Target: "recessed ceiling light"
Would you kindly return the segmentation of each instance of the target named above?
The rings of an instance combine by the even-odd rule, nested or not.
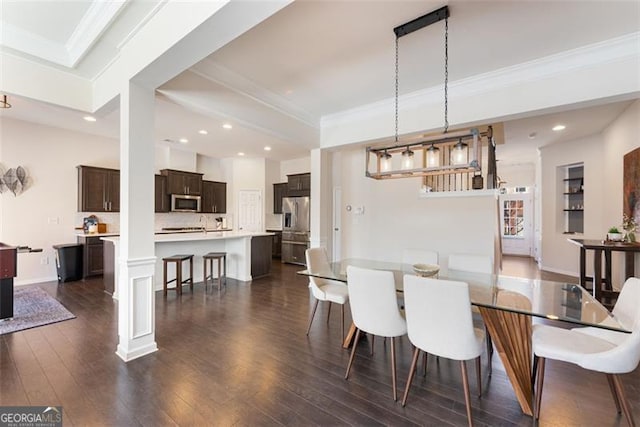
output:
[[[293,90],[289,89],[288,88],[285,92],[286,95],[289,95],[293,93]]]
[[[271,147],[269,146],[265,146],[264,149],[266,151],[271,151]]]
[[[91,122],[95,122],[98,120],[94,117],[92,116],[85,116],[82,118],[86,121]]]
[[[180,138],[179,141],[180,143],[185,144],[189,142],[187,138]]]
[[[240,156],[244,156],[246,154],[243,152],[238,152],[239,157]]]
[[[561,131],[565,129],[567,127],[564,125],[557,125],[552,128],[553,131]]]
[[[207,135],[208,133],[208,131],[203,129],[201,130],[199,130],[199,134],[203,135]]]
[[[228,123],[226,123],[221,126],[225,129],[232,129],[232,125]]]
[[[533,132],[529,134],[528,137],[530,139],[535,139],[537,135],[537,133],[535,132]]]

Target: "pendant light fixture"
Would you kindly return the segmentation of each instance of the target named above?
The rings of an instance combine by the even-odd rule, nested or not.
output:
[[[392,170],[392,156],[386,150],[380,154],[380,170],[384,172],[388,172]]]
[[[432,144],[431,145],[426,151],[426,167],[429,168],[439,167],[440,165],[440,149],[434,146],[436,145]]]
[[[407,147],[401,154],[402,158],[402,162],[401,166],[403,170],[409,170],[414,168],[414,152],[407,145]]]
[[[459,139],[458,143],[452,148],[451,153],[450,163],[457,166],[459,165],[463,165],[468,163],[468,145],[461,140],[463,139]]]
[[[7,100],[7,95],[2,95],[2,97],[0,100],[0,108],[7,109],[12,107],[12,106]]]

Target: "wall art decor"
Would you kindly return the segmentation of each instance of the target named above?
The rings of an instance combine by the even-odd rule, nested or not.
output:
[[[21,165],[16,168],[11,168],[5,171],[4,168],[0,168],[0,193],[7,191],[11,192],[15,196],[19,195],[29,187],[30,179],[27,175],[26,171]]]
[[[640,224],[640,147],[626,154],[625,154],[623,162],[623,213],[634,220],[636,224]]]

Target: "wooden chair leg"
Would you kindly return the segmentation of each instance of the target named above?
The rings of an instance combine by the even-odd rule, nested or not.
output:
[[[328,324],[330,320],[330,315],[332,304],[333,303],[329,301],[328,304],[327,321]]]
[[[393,396],[394,402],[397,401],[397,389],[396,366],[396,362],[395,341],[395,337],[391,337],[390,342],[391,340],[391,360],[392,378]]]
[[[348,365],[345,376],[345,379],[349,379],[348,378],[352,364],[354,360],[355,353],[360,336],[361,330],[358,328],[356,328],[356,335],[354,340],[352,349]]]
[[[628,424],[631,427],[635,427],[635,422],[630,408],[627,400],[625,396],[624,389],[621,379],[621,375],[614,374],[612,377],[622,409]]]
[[[410,366],[409,374],[402,401],[403,408],[406,404],[411,384],[416,370],[418,358],[419,357],[420,349],[417,347],[415,347],[412,359],[411,368]]]
[[[427,369],[428,353],[426,352],[424,352],[423,365],[423,376],[425,376],[426,378],[427,373]]]
[[[538,421],[540,413],[543,387],[545,368],[545,358],[535,356],[538,360],[537,384],[535,394],[536,392],[536,403],[534,411],[534,419]]]
[[[371,334],[370,333],[371,339],[371,344],[370,355],[373,356],[374,352],[374,347],[375,335]]]
[[[613,399],[616,406],[617,412],[619,414],[621,413],[621,409],[619,400],[612,374],[606,374],[607,379]]]
[[[316,299],[311,315],[310,315],[308,327],[306,334],[308,336],[309,334],[313,319],[315,315],[319,302],[320,301]]]
[[[344,342],[344,304],[341,304],[341,336],[342,338],[341,343]]]
[[[488,375],[491,376],[492,374],[492,368],[493,350],[493,346],[491,336],[485,324],[486,342],[487,348],[488,370]]]
[[[178,295],[182,295],[182,263],[177,261],[176,266],[176,285],[177,289],[176,290]]]
[[[470,395],[469,385],[467,373],[466,361],[460,361],[462,374],[463,384],[465,399],[466,409],[468,420],[468,425],[471,427],[473,426],[471,410]]]
[[[478,395],[479,399],[482,395],[482,391],[481,374],[481,359],[479,355],[476,359],[475,363],[477,380]]]

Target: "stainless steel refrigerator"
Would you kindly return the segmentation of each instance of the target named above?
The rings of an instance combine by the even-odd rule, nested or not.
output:
[[[282,246],[282,262],[302,265],[306,265],[305,255],[305,251],[309,246],[310,206],[310,197],[286,197],[282,199],[283,207],[283,223]]]

